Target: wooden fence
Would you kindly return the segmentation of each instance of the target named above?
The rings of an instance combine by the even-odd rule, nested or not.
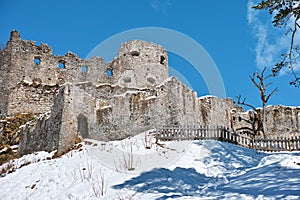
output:
[[[294,136],[290,136],[292,137],[287,137],[273,138],[275,137],[263,138],[255,137],[253,143],[253,148],[264,151],[299,151],[300,149],[300,137]]]
[[[227,142],[231,143],[245,147],[253,148],[257,150],[266,151],[289,151],[300,150],[300,137],[282,138],[263,138],[255,137],[242,133],[235,132],[231,131],[228,127],[220,126],[211,126],[203,125],[201,126],[187,126],[169,127],[165,127],[156,129],[156,140],[166,141],[179,140],[215,140]]]

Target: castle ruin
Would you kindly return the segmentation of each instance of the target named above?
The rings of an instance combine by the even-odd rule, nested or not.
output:
[[[41,150],[50,151],[57,150],[62,153],[69,148],[80,138],[88,138],[105,141],[122,139],[156,127],[169,126],[198,125],[219,125],[226,126],[233,130],[249,129],[249,124],[239,120],[241,115],[245,118],[251,117],[251,112],[245,113],[242,107],[236,105],[234,101],[229,98],[223,99],[211,96],[207,96],[198,98],[196,93],[174,77],[168,77],[168,57],[167,52],[162,46],[149,42],[134,40],[121,45],[117,57],[109,63],[98,57],[94,57],[87,60],[81,59],[73,53],[69,52],[62,56],[53,55],[51,48],[47,44],[36,45],[34,41],[21,40],[19,32],[13,30],[5,48],[0,54],[0,117],[3,118],[21,113],[29,113],[37,117],[36,119],[19,128],[20,136],[19,153],[21,155]],[[268,106],[267,111],[267,134],[285,134],[294,133],[299,134],[300,107]]]

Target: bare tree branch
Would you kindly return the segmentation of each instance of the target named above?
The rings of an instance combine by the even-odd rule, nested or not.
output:
[[[243,101],[241,101],[241,95],[237,96],[236,96],[238,100],[238,104],[241,105],[247,106],[248,107],[252,109],[256,112],[256,107],[252,105],[245,102],[246,100],[246,98],[243,99]]]
[[[282,59],[272,68],[273,76],[277,76],[282,69],[285,68],[290,71],[293,77],[291,82],[290,80],[290,84],[296,87],[300,87],[300,78],[295,69],[297,64],[300,57],[299,44],[295,44],[295,40],[296,34],[299,30],[300,26],[298,22],[300,18],[300,11],[299,0],[261,0],[258,4],[252,7],[253,8],[259,10],[268,10],[271,15],[272,15],[273,19],[272,23],[275,27],[282,28],[287,28],[286,35],[289,35],[290,41],[289,48],[286,53],[282,54]],[[289,22],[292,22],[291,28]]]
[[[267,102],[268,102],[271,96],[275,94],[275,93],[279,91],[277,87],[276,88],[272,90],[272,91],[268,96],[267,94],[266,101]]]

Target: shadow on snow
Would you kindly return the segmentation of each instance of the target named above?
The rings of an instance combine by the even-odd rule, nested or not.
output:
[[[151,171],[142,173],[141,175],[125,182],[122,184],[114,186],[115,189],[119,189],[126,188],[133,189],[138,192],[147,193],[161,193],[166,194],[159,198],[160,200],[170,198],[174,198],[184,196],[195,196],[199,194],[206,186],[211,180],[211,178],[205,176],[205,175],[197,173],[195,169],[191,168],[187,169],[183,168],[176,168],[172,171],[168,169],[162,168],[158,168],[160,169],[155,169]]]
[[[260,195],[267,197],[284,198],[290,195],[300,196],[299,186],[300,184],[300,170],[285,168],[280,165],[280,161],[260,166],[261,160],[273,155],[270,154],[259,153],[252,149],[238,147],[232,144],[210,141],[199,141],[194,143],[210,149],[210,154],[199,162],[203,162],[213,170],[215,166],[224,173],[215,177],[208,177],[203,174],[199,173],[193,168],[182,168],[178,167],[173,170],[163,168],[155,169],[143,173],[139,176],[126,181],[121,184],[112,187],[116,189],[128,188],[142,193],[147,193],[162,194],[156,199],[160,200],[185,196],[211,197],[218,198],[222,198],[230,196],[235,197],[241,194],[249,195],[253,197]],[[197,164],[197,159],[194,164]]]

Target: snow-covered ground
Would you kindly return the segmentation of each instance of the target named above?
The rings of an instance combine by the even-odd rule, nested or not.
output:
[[[137,199],[245,199],[300,199],[300,153],[288,153],[290,152],[268,154],[236,146],[232,144],[214,141],[170,142],[160,142],[160,145],[154,144],[154,137],[145,132],[132,138],[119,141],[105,142],[86,140],[81,148],[67,153],[60,158],[50,159],[54,153],[40,152],[28,155],[13,161],[9,164],[17,167],[16,171],[0,178],[0,199],[92,199],[118,199],[122,200]],[[0,169],[7,167],[5,163]]]

